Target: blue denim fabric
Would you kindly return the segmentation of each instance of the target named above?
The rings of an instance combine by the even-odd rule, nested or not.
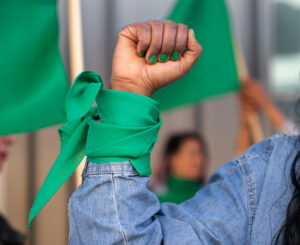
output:
[[[269,245],[284,221],[287,207],[293,192],[293,188],[290,178],[290,168],[296,154],[300,149],[299,138],[294,136],[275,135],[252,147],[238,159],[224,165],[212,176],[207,186],[203,188],[191,199],[179,205],[168,203],[160,204],[154,194],[146,188],[149,177],[139,177],[129,162],[121,163],[96,164],[88,163],[85,170],[83,183],[70,199],[69,208],[70,230],[70,245],[127,244],[166,244],[179,245],[207,244],[212,245],[216,244],[241,245],[246,244],[261,245]]]

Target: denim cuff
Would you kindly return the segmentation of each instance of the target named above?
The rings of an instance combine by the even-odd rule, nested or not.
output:
[[[127,175],[134,176],[139,176],[138,172],[136,171],[130,162],[130,161],[121,162],[117,162],[103,163],[102,164],[89,162],[87,160],[82,174],[83,179],[90,175],[102,175],[109,174],[120,175],[129,176]]]

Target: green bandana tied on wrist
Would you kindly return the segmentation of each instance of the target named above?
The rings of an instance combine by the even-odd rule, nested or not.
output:
[[[76,79],[68,95],[66,105],[67,117],[68,121],[59,129],[61,144],[61,150],[59,155],[54,163],[37,195],[34,203],[29,215],[29,229],[33,219],[63,184],[72,174],[86,155],[88,161],[95,163],[120,162],[130,161],[138,173],[142,176],[146,176],[151,174],[150,163],[150,154],[158,137],[158,133],[161,123],[159,105],[157,102],[145,96],[116,90],[103,89],[103,84],[99,75],[95,72],[87,71],[80,74]],[[91,107],[95,100],[98,107]],[[100,118],[101,122],[96,119]]]

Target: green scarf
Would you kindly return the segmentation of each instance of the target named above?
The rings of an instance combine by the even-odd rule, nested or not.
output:
[[[146,176],[151,174],[150,163],[150,154],[158,137],[158,133],[161,123],[159,105],[157,102],[148,97],[127,92],[104,89],[102,81],[98,73],[87,71],[80,74],[76,79],[73,86],[69,92],[67,98],[66,108],[67,114],[67,122],[59,130],[61,142],[61,150],[59,155],[54,163],[37,195],[34,203],[29,215],[29,228],[31,228],[31,221],[40,211],[55,193],[72,174],[85,156],[87,156],[87,160],[96,163],[121,162],[130,161],[138,173],[142,176]],[[96,99],[97,107],[91,107]],[[101,122],[96,119],[100,118]]]

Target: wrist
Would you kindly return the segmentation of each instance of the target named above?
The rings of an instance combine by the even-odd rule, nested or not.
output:
[[[112,81],[109,89],[122,91],[139,94],[149,97],[151,97],[153,93],[153,92],[146,88],[129,82],[123,81]]]

